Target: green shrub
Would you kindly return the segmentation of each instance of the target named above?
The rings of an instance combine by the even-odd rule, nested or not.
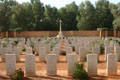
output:
[[[33,54],[35,54],[35,50],[32,50]]]
[[[100,42],[100,49],[101,53],[104,53],[104,42]]]
[[[5,40],[8,44],[10,42],[9,38],[4,38],[4,42]]]
[[[115,43],[119,43],[119,40],[114,40]]]
[[[24,71],[23,73],[22,69],[19,68],[19,69],[15,71],[15,72],[12,76],[12,80],[23,80],[24,78]]]
[[[71,43],[70,39],[69,38],[68,41],[70,45]]]
[[[45,44],[47,44],[51,42],[51,39],[48,37],[47,39],[46,37]]]
[[[66,51],[63,51],[59,54],[63,55],[66,55]]]
[[[100,50],[101,52],[99,53],[104,53],[104,42],[97,41],[92,44],[95,45],[96,43],[100,44]]]
[[[40,39],[38,39],[38,42],[42,40]]]
[[[28,38],[29,37],[25,37],[25,44],[27,42]]]
[[[118,42],[120,46],[120,41],[118,41]]]
[[[16,46],[19,42],[19,40],[16,40],[14,42]]]
[[[113,40],[111,37],[107,39],[110,41]]]
[[[23,46],[22,51],[26,51],[26,47],[24,47]]]
[[[87,57],[88,56],[84,57],[84,60],[87,61]]]
[[[80,80],[88,80],[88,74],[84,69],[84,64],[76,64],[76,71],[74,73],[73,78]]]
[[[6,41],[3,41],[0,43],[4,46],[2,47],[7,47],[8,43]]]
[[[75,51],[75,47],[73,45],[72,50]]]
[[[92,54],[94,52],[90,51],[89,50],[88,54]]]
[[[32,43],[31,42],[30,46],[33,50],[34,48],[34,44]]]
[[[87,54],[86,57],[85,56],[84,60],[87,61]],[[89,51],[88,54],[92,54],[92,51]]]
[[[4,45],[3,46],[3,47],[7,47],[7,46],[9,43],[9,39],[6,38],[4,41],[0,41],[0,44]]]
[[[50,45],[51,49],[55,47],[56,43],[57,42],[51,42],[51,43]]]

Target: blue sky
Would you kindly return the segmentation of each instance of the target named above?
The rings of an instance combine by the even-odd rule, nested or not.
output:
[[[78,6],[81,2],[86,1],[84,0],[40,0],[44,5],[48,4],[47,5],[49,4],[53,7],[54,6],[58,8],[64,7],[65,5],[70,3],[74,1],[75,1]],[[111,2],[116,4],[120,2],[120,0],[108,0]],[[30,2],[30,0],[16,0],[20,3],[25,2]],[[99,1],[97,0],[88,0],[92,2],[92,4],[95,4],[96,1]]]

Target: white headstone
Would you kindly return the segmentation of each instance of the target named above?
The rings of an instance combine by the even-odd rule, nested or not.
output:
[[[26,54],[25,59],[26,57],[25,64],[25,71],[27,76],[35,76],[36,74],[35,61],[35,55],[33,54]]]
[[[75,50],[76,54],[79,54],[79,43],[76,43],[75,46]]]
[[[100,53],[100,47],[93,47],[92,50],[92,52],[99,55]]]
[[[73,75],[75,71],[76,68],[76,64],[78,63],[78,56],[75,54],[68,54],[68,58],[67,56],[68,60],[67,59],[68,63],[68,75]]]
[[[66,47],[66,58],[67,60],[68,54],[72,54],[72,48],[70,47]]]
[[[109,53],[111,54],[107,54],[108,58],[107,59],[107,75],[117,75],[117,55],[115,54]]]
[[[56,54],[57,56],[57,60],[59,60],[59,54],[60,52],[58,47],[54,47],[53,50],[53,54]]]
[[[1,61],[5,61],[6,59],[5,55],[9,53],[8,52],[7,48],[1,48]]]
[[[39,47],[39,60],[42,61],[46,61],[46,56],[47,56],[45,47]]]
[[[26,47],[26,54],[32,54],[33,52],[32,53],[32,48],[30,47]]]
[[[105,60],[107,60],[107,54],[112,53],[112,47],[108,46],[105,46]]]
[[[97,56],[99,55],[95,54],[88,54],[87,57],[87,67],[88,75],[97,75]]]
[[[13,54],[16,54],[16,61],[20,61],[20,57],[21,49],[22,48],[16,47],[14,48],[13,49]]]
[[[13,75],[15,73],[16,67],[16,55],[14,54],[6,54],[6,74],[9,75]]]
[[[46,47],[46,53],[49,54],[50,54],[51,48],[50,49],[50,44],[48,44],[44,47]]]
[[[47,59],[47,75],[50,76],[55,76],[57,73],[57,55],[55,54],[48,54]]]
[[[80,59],[79,57],[80,61],[85,61],[85,56],[86,58],[87,53],[85,49],[86,48],[80,47],[79,50],[79,55]]]

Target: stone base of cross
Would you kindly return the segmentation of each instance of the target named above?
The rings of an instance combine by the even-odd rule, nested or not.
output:
[[[63,38],[64,37],[61,31],[60,33],[59,31],[59,35],[58,33],[57,38]]]

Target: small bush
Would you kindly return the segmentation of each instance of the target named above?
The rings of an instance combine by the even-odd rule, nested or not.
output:
[[[3,47],[7,47],[8,44],[10,44],[6,41],[0,41],[0,44],[4,45],[3,46]]]
[[[107,39],[110,41],[113,40],[111,37]]]
[[[87,61],[87,57],[88,56],[84,57],[84,60]]]
[[[72,47],[73,51],[75,51],[75,47],[74,46]]]
[[[89,50],[88,54],[92,54],[94,52],[90,51]]]
[[[66,55],[66,51],[63,51],[59,54],[63,55]]]
[[[100,49],[101,53],[104,53],[104,42],[100,42]]]
[[[119,43],[119,40],[114,40],[115,43]]]
[[[19,42],[19,40],[16,40],[14,42],[16,46]]]
[[[84,69],[84,64],[76,64],[76,70],[73,76],[73,78],[80,80],[88,80],[88,74]]]
[[[32,54],[35,54],[35,50],[31,51],[34,53]]]
[[[99,53],[104,53],[104,42],[97,41],[93,43],[94,47],[96,43],[100,44],[100,50],[101,52]]]
[[[24,78],[24,71],[23,73],[22,69],[19,68],[19,69],[15,71],[15,72],[12,76],[12,80],[23,80]]]
[[[120,46],[120,41],[118,41],[118,42]]]
[[[50,46],[52,50],[55,46],[57,44],[55,42],[51,42]]]
[[[22,51],[26,51],[26,47],[24,47],[23,46]]]
[[[84,59],[86,62],[87,60],[87,55],[86,55]],[[89,51],[87,54],[92,54],[92,51]]]
[[[34,48],[34,44],[31,40],[30,43],[31,41],[30,46],[33,50]]]
[[[48,38],[45,42],[45,44],[47,44],[51,42],[50,38],[49,40]]]
[[[38,42],[42,40],[40,39],[38,39]]]

